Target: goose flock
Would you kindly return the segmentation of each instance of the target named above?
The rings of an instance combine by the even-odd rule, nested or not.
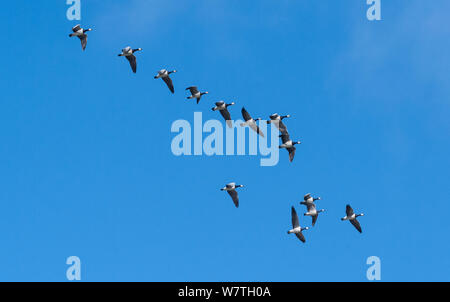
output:
[[[292,140],[286,126],[283,122],[284,119],[290,117],[290,115],[281,115],[275,113],[269,116],[270,120],[267,120],[267,124],[274,124],[279,131],[282,143],[278,148],[287,150],[289,155],[289,161],[292,162],[294,158],[296,150],[296,145],[302,142]],[[325,209],[317,210],[315,202],[322,199],[319,197],[315,198],[309,193],[304,196],[304,200],[299,204],[306,206],[306,211],[303,215],[312,217],[312,227],[316,224],[319,214],[325,211]],[[286,232],[294,235],[305,244],[306,240],[303,231],[308,230],[310,227],[301,227],[298,215],[293,205],[291,209],[292,229]],[[243,127],[248,127],[264,138],[264,134],[258,126],[257,121],[261,121],[261,118],[254,119],[243,106],[241,112],[243,118],[245,122],[239,125]],[[234,102],[226,103],[222,100],[215,103],[215,107],[211,111],[219,111],[226,123],[228,127],[232,128],[232,120],[228,107],[234,105]],[[143,49],[139,48],[134,49],[127,45],[118,56],[123,56],[128,60],[133,73],[137,73],[137,61],[135,53]],[[72,28],[72,32],[68,37],[76,37],[80,38],[82,50],[85,51],[87,44],[87,32],[92,31],[92,28],[84,29],[78,24]],[[358,232],[362,233],[362,229],[357,217],[363,216],[363,213],[356,214],[351,206],[346,204],[346,216],[340,219],[343,221],[348,220],[355,227]],[[239,208],[239,197],[236,189],[245,186],[234,182],[227,184],[219,190],[225,191],[229,194],[236,208]],[[174,86],[170,74],[178,72],[175,70],[169,71],[165,69],[161,69],[154,77],[154,79],[162,79],[169,89],[172,94],[175,92]],[[201,92],[196,85],[185,88],[192,94],[186,99],[195,99],[198,105],[203,95],[207,95],[208,91]]]

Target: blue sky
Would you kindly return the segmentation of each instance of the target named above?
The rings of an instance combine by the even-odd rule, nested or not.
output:
[[[450,2],[446,0],[424,1],[382,0],[382,22],[369,22],[366,17],[367,6],[363,0],[239,1],[235,0],[199,1],[170,0],[162,1],[82,0],[82,21],[67,21],[65,0],[55,1],[14,1],[3,4],[0,12],[3,46],[0,111],[1,140],[0,207],[0,281],[66,281],[66,258],[75,255],[82,260],[82,281],[366,281],[366,257],[377,256],[381,259],[382,281],[450,281],[449,204],[449,104]],[[293,115],[286,122],[291,134],[302,141],[291,164],[283,151],[278,166],[260,168],[258,156],[174,156],[170,150],[172,122],[178,119],[192,120],[194,111],[202,111],[204,118],[219,118],[210,108],[219,99],[236,102],[230,114],[240,117],[240,106],[245,106],[253,115],[267,118],[273,112]],[[290,207],[294,204],[300,214],[305,210],[298,204],[308,191],[322,197],[319,208],[325,208],[315,227],[305,232],[306,245],[286,233],[290,226]],[[340,222],[347,203],[367,215],[360,218],[364,234],[360,234],[347,222]],[[132,74],[127,61],[116,56],[127,45],[144,48],[138,55],[138,74]],[[69,39],[70,28],[78,23],[93,28],[84,54],[76,38]],[[227,194],[218,189],[231,180],[242,184],[240,209],[235,209]],[[171,95],[163,82],[152,78],[160,68],[178,69],[174,76],[175,94]],[[196,85],[210,92],[198,105],[186,99],[185,86]],[[301,223],[310,226],[310,219],[300,216]]]

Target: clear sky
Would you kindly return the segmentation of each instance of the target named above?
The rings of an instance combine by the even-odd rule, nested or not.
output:
[[[154,1],[82,0],[81,21],[68,21],[65,1],[20,1],[3,2],[0,14],[2,41],[0,120],[1,133],[0,156],[0,281],[66,281],[66,257],[77,256],[82,260],[82,281],[366,281],[367,257],[376,255],[381,259],[381,281],[450,281],[449,202],[450,26],[448,0],[382,0],[382,21],[367,21],[365,0],[266,0],[252,1],[234,0],[198,1],[176,0]],[[274,112],[293,115],[286,123],[293,138],[302,140],[292,164],[283,149],[278,166],[261,168],[258,156],[174,156],[171,151],[171,123],[180,118],[192,121],[194,112],[202,112],[205,119],[221,117],[210,109],[220,99],[237,102],[229,111],[238,118],[243,105],[255,116],[266,118]],[[310,226],[311,218],[303,216],[302,196],[309,192],[322,197],[317,206],[326,209],[314,227],[305,232],[306,244],[285,232],[291,227],[290,208],[296,206],[303,226]],[[347,222],[341,222],[347,202],[366,216],[359,218],[364,231],[361,235]],[[125,59],[116,56],[127,45],[144,48],[138,56],[138,72],[134,75]],[[67,37],[76,23],[93,28],[84,53],[77,38]],[[218,189],[231,180],[246,186],[239,190],[241,205],[237,210],[227,194]],[[172,96],[163,82],[152,78],[160,68],[179,70],[173,77],[176,92]],[[210,92],[198,105],[185,99],[190,84]]]

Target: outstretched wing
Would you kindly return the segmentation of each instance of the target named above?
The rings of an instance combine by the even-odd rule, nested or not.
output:
[[[278,128],[279,130],[282,134],[287,133],[287,128],[284,123],[280,120],[278,124]]]
[[[296,235],[298,239],[304,243],[306,242],[304,241],[306,241],[304,236],[302,232],[298,233],[295,233],[295,235]]]
[[[290,141],[290,136],[288,132],[287,131],[283,133],[280,136],[283,144],[289,141]]]
[[[318,214],[315,215],[310,217],[312,217],[312,226],[314,226],[317,220],[318,216]]]
[[[219,110],[221,115],[222,115],[226,122],[228,126],[229,127],[231,128],[232,127],[231,118],[229,111],[226,108],[222,110]]]
[[[238,194],[236,190],[230,190],[232,191],[227,191],[231,197],[237,209],[239,206],[239,201]]]
[[[72,28],[72,31],[75,32],[79,31],[81,28],[80,24],[78,24]]]
[[[349,217],[353,215],[354,213],[354,212],[351,206],[350,205],[346,205],[346,213],[347,217]]]
[[[250,115],[246,110],[243,106],[243,108],[241,110],[242,115],[245,121],[247,121],[251,119],[252,119]]]
[[[199,92],[197,86],[193,86],[186,88],[186,90],[190,90],[191,94],[193,95]]]
[[[287,150],[289,153],[289,161],[292,162],[294,158],[296,150],[297,149],[293,146],[294,147],[287,148]]]
[[[292,205],[291,210],[291,214],[292,224],[293,228],[296,228],[300,226],[299,224],[299,220],[298,216],[294,207]]]
[[[174,88],[171,78],[168,76],[164,76],[166,77],[162,77],[162,78],[168,87],[171,92],[174,93]]]
[[[262,136],[260,137],[264,137],[264,134],[260,129],[256,123],[252,122],[249,126],[258,134]]]
[[[137,65],[136,61],[136,57],[132,54],[131,55],[125,56],[129,62],[133,72],[136,73]]]
[[[361,233],[362,233],[362,231],[359,221],[356,219],[352,219],[354,220],[350,220],[350,221],[355,228]]]
[[[84,51],[86,47],[87,43],[87,35],[85,34],[81,35],[80,34],[79,38],[81,42],[82,50]]]

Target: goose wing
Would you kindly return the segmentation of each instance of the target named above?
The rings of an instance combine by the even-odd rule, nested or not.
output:
[[[241,110],[242,115],[245,121],[247,121],[251,119],[252,119],[252,118],[249,113],[248,113],[244,107]]]
[[[351,206],[350,205],[346,205],[346,213],[347,217],[349,217],[353,215],[354,213],[354,212]]]
[[[293,146],[294,147],[287,148],[287,150],[289,153],[289,161],[292,162],[294,158],[296,150],[297,149]]]
[[[280,120],[278,124],[278,128],[279,130],[282,134],[287,133],[287,128],[284,123]]]
[[[300,226],[299,221],[299,220],[298,216],[294,207],[292,205],[291,210],[291,214],[292,224],[293,228],[296,228]]]
[[[186,89],[186,90],[190,90],[191,94],[194,95],[198,93],[199,92],[197,86],[192,86],[187,88]]]
[[[283,133],[280,136],[283,144],[289,141],[290,141],[290,136],[288,132],[287,131]]]
[[[302,232],[298,233],[295,233],[295,234],[298,239],[304,243],[306,242],[305,238]]]
[[[75,32],[79,31],[81,28],[80,24],[78,24],[72,28],[72,31]]]
[[[222,115],[226,122],[228,126],[229,127],[231,128],[232,127],[231,118],[229,111],[226,108],[222,110],[219,110],[221,115]]]
[[[313,216],[312,217],[312,226],[314,226],[317,220],[318,216],[318,214],[317,214]]]
[[[131,55],[125,56],[129,62],[133,72],[136,73],[137,65],[136,61],[136,57],[132,54]]]
[[[307,208],[307,211],[310,212],[315,210],[316,208],[315,204],[313,203],[308,203],[306,204]]]
[[[352,220],[350,220],[350,221],[353,226],[361,233],[362,233],[362,230],[359,222],[356,218]]]
[[[229,190],[231,191],[227,191],[231,197],[237,209],[239,206],[239,201],[238,194],[236,190]]]
[[[162,78],[168,87],[171,92],[174,93],[174,88],[171,78],[168,76],[164,76],[166,77],[162,77]]]
[[[253,122],[249,125],[250,127],[250,128],[254,130],[257,134],[261,135],[261,137],[264,137],[264,134],[260,129],[256,123],[257,122]]]
[[[85,34],[81,35],[80,34],[79,38],[81,42],[82,50],[84,51],[86,47],[87,43],[87,35]]]

